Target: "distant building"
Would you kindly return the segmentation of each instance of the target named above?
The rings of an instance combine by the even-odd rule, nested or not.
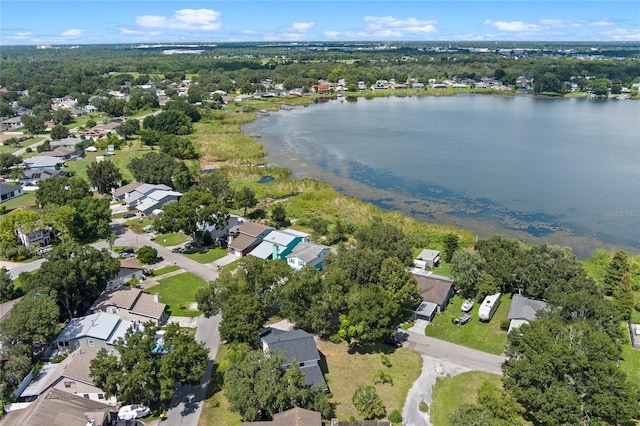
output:
[[[10,185],[5,183],[0,182],[0,203],[2,203],[9,200],[20,196],[24,194],[23,190],[21,186],[14,185]]]

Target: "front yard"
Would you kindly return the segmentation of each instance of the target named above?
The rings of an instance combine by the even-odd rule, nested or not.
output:
[[[456,294],[444,312],[438,313],[433,322],[426,327],[426,335],[492,354],[499,355],[505,350],[507,341],[507,332],[500,329],[500,323],[507,318],[511,303],[511,295],[502,295],[500,306],[489,323],[483,323],[478,320],[478,302],[471,311],[473,320],[462,326],[452,324],[451,319],[461,317],[461,306],[464,300]]]
[[[195,250],[193,251],[189,250],[182,253],[185,256],[202,264],[205,264],[213,262],[225,256],[229,253],[227,249],[219,248],[212,248],[201,250]]]
[[[185,272],[159,280],[159,284],[148,288],[145,292],[151,294],[159,293],[160,297],[160,301],[168,305],[167,308],[171,316],[195,317],[201,315],[200,311],[190,309],[191,305],[195,303],[195,294],[199,288],[207,285],[206,281],[191,273]]]

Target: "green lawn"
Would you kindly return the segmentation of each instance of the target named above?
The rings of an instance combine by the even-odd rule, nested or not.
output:
[[[455,317],[459,318],[461,314],[461,305],[464,299],[455,295],[451,302],[444,312],[437,314],[433,322],[426,327],[426,335],[482,351],[498,355],[502,353],[506,347],[507,337],[506,331],[500,330],[500,322],[507,319],[511,303],[511,296],[503,295],[500,306],[489,323],[485,323],[478,321],[478,302],[472,311],[472,321],[463,326],[459,326],[451,324],[451,319]]]
[[[170,265],[156,270],[155,269],[152,275],[153,276],[155,277],[164,275],[175,271],[180,269],[180,267],[174,265]]]
[[[628,338],[629,334],[628,328],[626,322],[621,325],[625,337],[621,357],[620,367],[627,375],[629,381],[640,387],[640,350],[634,349],[631,345],[630,339]]]
[[[186,272],[159,280],[159,284],[145,290],[146,293],[152,294],[159,293],[161,302],[167,304],[171,316],[179,316],[192,317],[199,316],[202,312],[195,310],[189,310],[189,306],[195,302],[195,294],[200,287],[207,285],[206,281],[190,273]]]
[[[452,377],[438,378],[432,392],[432,401],[430,405],[429,410],[431,421],[434,426],[446,426],[451,425],[450,418],[463,403],[477,403],[477,389],[485,382],[490,382],[495,384],[500,387],[502,386],[499,375],[476,371],[472,371],[457,375]]]
[[[9,212],[15,209],[23,207],[32,206],[36,205],[35,196],[35,191],[31,192],[25,192],[24,195],[18,197],[5,202],[0,205],[1,206],[5,207],[7,212]]]
[[[164,247],[175,246],[183,243],[191,239],[189,236],[179,233],[171,233],[167,234],[158,235],[154,240],[154,242]]]
[[[219,248],[212,248],[201,251],[188,251],[182,252],[185,256],[200,263],[204,264],[213,262],[225,256],[229,253],[227,249]]]

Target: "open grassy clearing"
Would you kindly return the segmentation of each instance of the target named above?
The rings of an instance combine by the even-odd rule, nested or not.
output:
[[[387,414],[396,409],[402,410],[408,391],[419,376],[422,369],[422,358],[417,352],[404,348],[393,350],[389,345],[378,345],[375,352],[358,353],[348,354],[348,345],[344,342],[337,344],[326,341],[318,341],[317,346],[323,357],[321,365],[326,361],[328,372],[325,376],[328,385],[333,397],[330,401],[336,404],[336,417],[340,420],[347,420],[352,416],[356,419],[360,418],[351,401],[356,389],[360,385],[373,385],[384,403]],[[374,376],[378,370],[382,370],[393,378],[393,384],[374,384]],[[390,368],[384,366],[381,361],[381,353],[385,353],[389,356],[391,363]]]
[[[191,239],[190,237],[184,234],[178,233],[171,233],[167,234],[162,234],[157,236],[154,240],[154,242],[164,247],[175,246],[183,243]]]
[[[151,294],[159,293],[161,302],[167,304],[167,308],[171,316],[177,316],[194,317],[199,316],[202,312],[195,310],[189,310],[191,304],[195,303],[195,294],[200,287],[207,285],[206,281],[190,273],[186,272],[159,280],[159,284],[148,288],[145,292]]]
[[[437,315],[432,323],[427,326],[426,335],[492,354],[499,355],[506,349],[507,332],[500,330],[500,322],[507,319],[511,303],[511,297],[503,294],[499,308],[489,323],[480,322],[478,318],[478,302],[471,312],[473,317],[472,321],[462,326],[452,324],[450,319],[461,317],[461,306],[464,300],[460,296],[455,296],[445,310]]]
[[[16,209],[31,206],[35,206],[36,202],[35,191],[31,192],[25,192],[24,195],[12,199],[2,203],[0,206],[3,206],[8,213]]]
[[[211,248],[200,251],[192,251],[190,250],[183,252],[183,255],[191,259],[203,264],[210,263],[223,257],[228,254],[228,250],[221,248]]]
[[[176,271],[180,269],[180,267],[173,265],[171,265],[155,270],[151,276],[156,277],[160,276]]]
[[[500,387],[502,386],[500,376],[484,372],[472,371],[457,375],[452,377],[438,378],[432,392],[432,401],[429,408],[430,417],[431,421],[434,426],[447,426],[451,425],[450,418],[463,403],[477,403],[477,390],[483,383],[488,381]]]

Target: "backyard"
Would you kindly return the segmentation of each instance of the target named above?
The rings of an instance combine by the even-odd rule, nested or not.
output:
[[[478,321],[478,302],[471,312],[473,320],[462,326],[452,324],[452,318],[459,318],[461,314],[461,306],[464,299],[456,295],[444,311],[438,314],[433,321],[426,327],[426,335],[500,356],[506,347],[507,333],[500,329],[500,323],[506,319],[511,305],[511,296],[503,295],[499,307],[490,322],[486,323]]]
[[[195,298],[195,294],[200,287],[207,285],[206,281],[189,272],[185,272],[159,280],[159,284],[151,287],[145,290],[146,293],[153,294],[158,293],[160,297],[160,302],[167,304],[167,309],[171,316],[194,317],[199,316],[201,312],[190,308],[196,303]]]

